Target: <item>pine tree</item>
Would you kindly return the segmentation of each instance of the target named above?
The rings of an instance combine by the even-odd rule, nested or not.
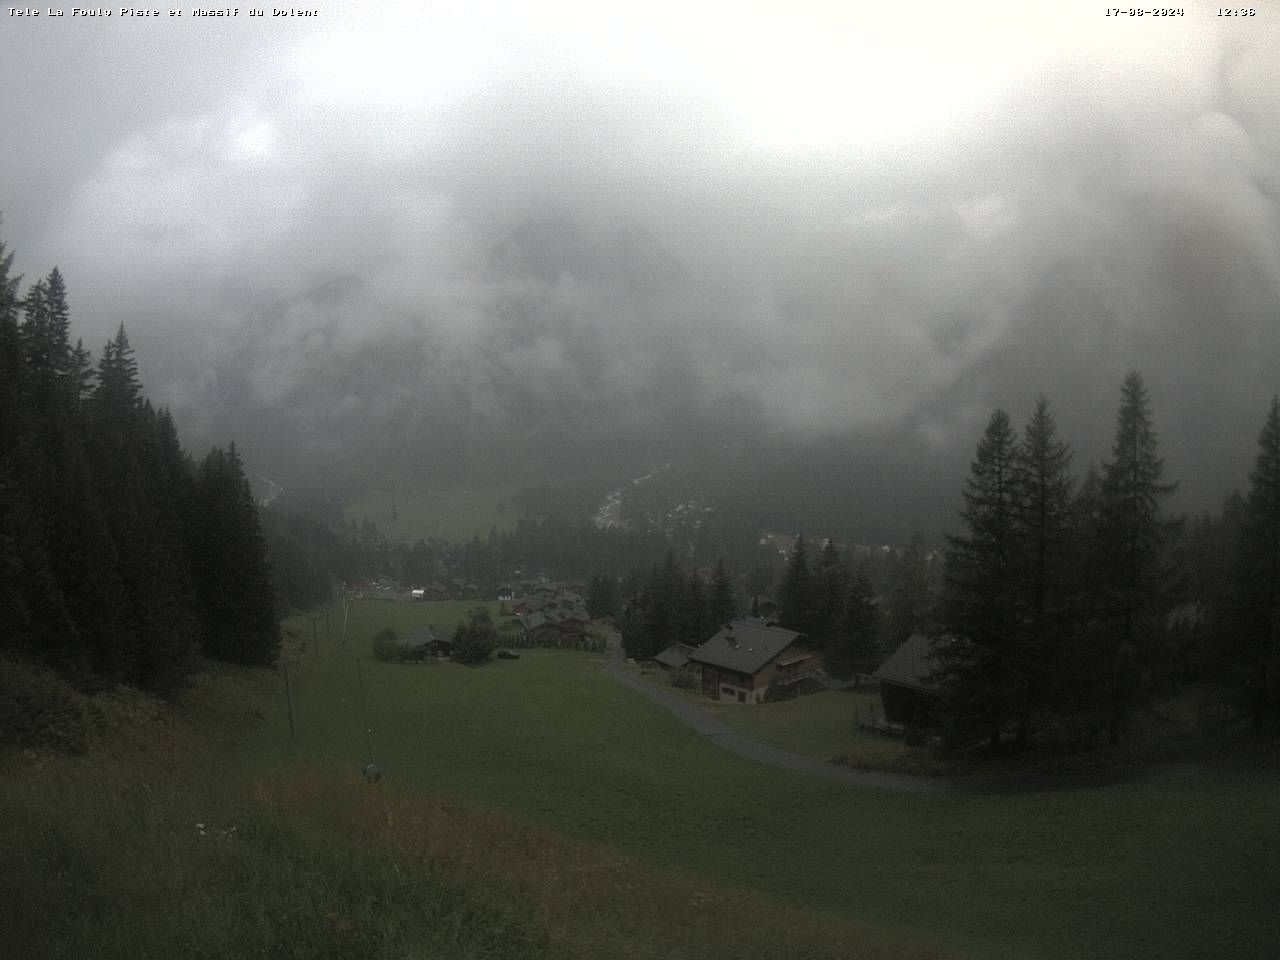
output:
[[[454,634],[451,658],[458,663],[475,664],[487,661],[497,645],[497,633],[488,610],[483,607],[476,607],[470,611],[467,623],[459,623]]]
[[[1244,685],[1250,694],[1255,725],[1261,725],[1275,697],[1280,655],[1280,397],[1273,397],[1265,424],[1258,441],[1258,451],[1250,479],[1250,488],[1246,501],[1237,572],[1239,586],[1238,631]]]
[[[802,533],[797,536],[785,572],[781,590],[779,620],[784,628],[808,634],[813,628],[813,584],[807,560],[807,549],[804,537]]]
[[[906,548],[890,562],[886,577],[886,606],[882,624],[885,650],[893,650],[917,631],[928,630],[931,626],[931,607],[932,599],[929,581],[927,551],[923,535],[917,532],[913,535]]]
[[[858,672],[870,672],[880,660],[878,639],[880,634],[879,612],[874,602],[871,583],[864,570],[860,569],[849,578],[848,590],[843,605],[842,616],[827,650],[825,658],[827,673],[838,679],[847,679]]]
[[[736,605],[733,586],[722,559],[717,558],[711,583],[708,614],[711,628],[716,631],[736,617]]]
[[[268,665],[276,662],[280,641],[270,570],[255,505],[234,442],[225,452],[215,447],[200,465],[195,495],[192,552],[196,590],[200,603],[200,624],[205,652],[214,658],[252,665]]]
[[[709,628],[708,606],[706,588],[696,571],[690,573],[683,592],[680,616],[680,642],[696,646],[706,641],[715,631]]]
[[[819,561],[813,599],[814,615],[814,639],[819,645],[826,646],[840,627],[850,586],[850,576],[843,558],[832,540],[825,542]]]
[[[1014,533],[1019,557],[1014,635],[1010,655],[1020,694],[1017,705],[1019,746],[1026,746],[1031,710],[1051,699],[1051,692],[1061,674],[1063,648],[1067,641],[1067,618],[1069,607],[1066,576],[1070,540],[1072,481],[1069,473],[1071,454],[1068,446],[1057,438],[1056,425],[1045,398],[1039,398],[1014,459]]]
[[[1163,482],[1163,461],[1159,454],[1146,390],[1139,372],[1130,370],[1124,382],[1111,461],[1104,466],[1101,492],[1104,539],[1107,549],[1107,581],[1103,587],[1105,618],[1102,675],[1110,741],[1117,744],[1132,707],[1142,693],[1144,676],[1156,658],[1160,629],[1158,617],[1164,574],[1162,564],[1166,527],[1159,505],[1176,487]]]
[[[1003,726],[1016,715],[1026,678],[1019,674],[1014,596],[1019,553],[1016,532],[1015,438],[1007,414],[998,409],[992,416],[978,448],[964,491],[961,518],[966,533],[948,537],[944,620],[953,642],[936,647],[942,670],[944,708],[957,727],[982,730],[997,747]]]

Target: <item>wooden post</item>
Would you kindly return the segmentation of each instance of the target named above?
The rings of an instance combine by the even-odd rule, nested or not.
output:
[[[361,658],[356,658],[362,709],[362,718],[364,726],[369,761],[372,765],[374,761],[374,757],[371,738],[371,730],[368,723],[367,708],[363,678]]]
[[[291,685],[289,675],[288,662],[284,660],[283,664],[290,728],[290,734],[291,742],[296,742],[296,734],[294,708],[291,691]]]
[[[342,644],[345,648],[347,636],[347,627],[351,602],[350,598],[344,593],[343,598],[344,617],[342,639]]]

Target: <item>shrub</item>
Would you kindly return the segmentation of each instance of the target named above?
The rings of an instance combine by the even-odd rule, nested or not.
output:
[[[698,686],[698,681],[692,670],[684,669],[680,669],[673,672],[670,682],[672,686],[682,689],[691,690],[695,690]]]
[[[764,702],[772,702],[795,699],[798,695],[797,684],[781,684],[776,678],[771,680],[766,690],[763,698]]]
[[[393,628],[387,627],[377,632],[372,639],[372,647],[375,658],[385,662],[397,662],[402,659],[402,650],[397,633]]]
[[[48,669],[31,663],[0,658],[0,741],[23,746],[37,746],[73,754],[81,754],[87,751],[90,723],[83,698],[61,678]]]
[[[480,607],[472,609],[468,624],[459,623],[455,632],[452,650],[452,658],[456,663],[473,664],[488,660],[497,643],[497,633],[487,609]]]

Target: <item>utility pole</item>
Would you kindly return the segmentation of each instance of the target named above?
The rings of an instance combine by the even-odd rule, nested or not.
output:
[[[291,686],[288,665],[288,660],[283,660],[282,665],[284,672],[286,694],[290,727],[290,736],[291,742],[296,742],[296,735],[294,709],[291,691]]]
[[[313,644],[315,648],[315,657],[317,662],[319,662],[320,656],[319,651],[317,629],[317,622],[323,617],[319,616],[309,616],[308,618],[311,622],[313,634]]]

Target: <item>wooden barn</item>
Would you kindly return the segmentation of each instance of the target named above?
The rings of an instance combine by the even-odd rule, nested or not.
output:
[[[937,664],[932,652],[932,641],[922,633],[915,633],[900,645],[872,676],[879,681],[884,717],[891,723],[907,725],[928,716],[931,698],[938,688],[933,677]]]

